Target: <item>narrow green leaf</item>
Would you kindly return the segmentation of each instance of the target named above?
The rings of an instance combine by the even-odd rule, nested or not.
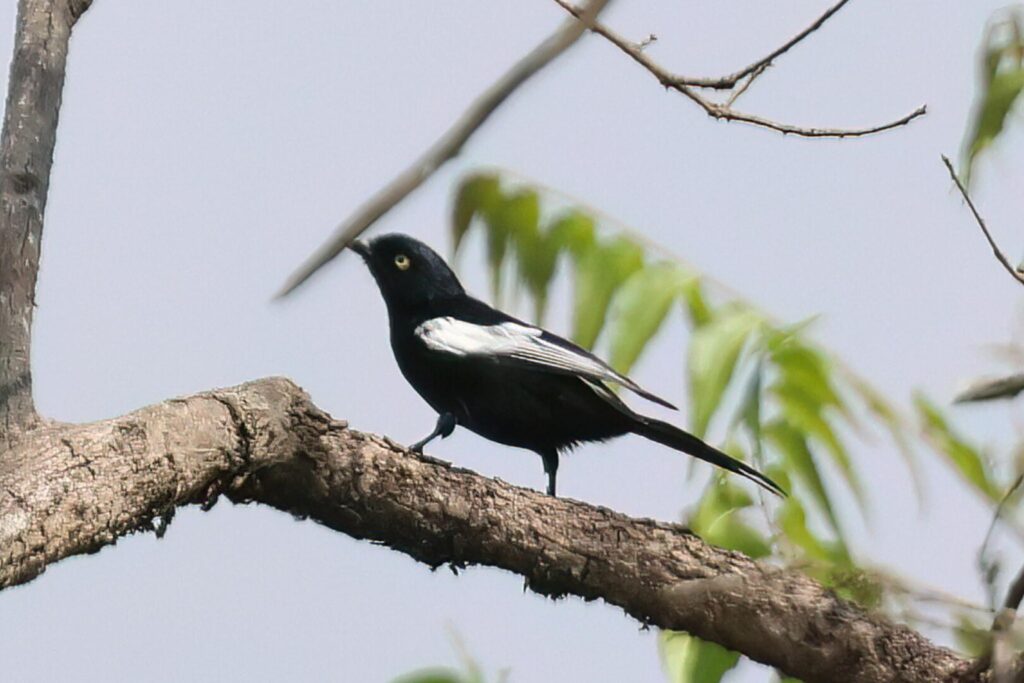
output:
[[[576,260],[574,288],[575,298],[573,317],[573,339],[584,348],[591,349],[604,326],[610,302],[617,289],[635,272],[643,266],[643,250],[629,239],[620,238],[604,243],[597,243],[582,253]]]
[[[593,218],[583,212],[574,209],[564,213],[552,222],[547,231],[548,237],[552,247],[558,251],[567,250],[577,259],[591,249],[595,241],[595,223]]]
[[[746,428],[753,444],[753,452],[755,463],[760,463],[763,455],[762,422],[762,390],[764,375],[764,358],[758,353],[745,393],[733,424],[742,423]]]
[[[843,536],[841,527],[811,450],[803,434],[787,422],[778,419],[765,424],[763,430],[766,438],[783,456],[787,469],[807,488],[818,507],[826,516],[832,528],[842,540]]]
[[[973,125],[967,139],[967,164],[965,176],[969,183],[972,168],[978,154],[992,144],[1002,132],[1008,116],[1024,89],[1024,69],[1017,67],[998,70],[993,73],[982,94],[974,118]]]
[[[787,381],[797,385],[817,402],[823,405],[841,407],[843,403],[832,383],[830,370],[823,354],[801,342],[784,345],[771,352],[771,360],[786,377]]]
[[[501,199],[486,215],[487,229],[488,261],[492,278],[492,293],[496,300],[500,298],[502,287],[502,276],[505,259],[510,241],[520,234],[537,234],[539,219],[539,200],[536,192],[529,190],[522,190]]]
[[[708,543],[731,550],[736,550],[755,558],[765,557],[771,553],[771,548],[765,537],[742,519],[742,511],[753,505],[753,499],[747,491],[734,483],[724,475],[717,475],[702,497],[697,509],[689,521],[690,528]]]
[[[967,481],[992,500],[999,501],[1002,494],[988,474],[987,465],[980,452],[970,445],[955,432],[937,407],[922,394],[917,394],[913,400],[922,421],[924,430],[931,443],[950,460],[959,474]]]
[[[611,329],[610,364],[620,372],[628,373],[644,349],[663,324],[673,302],[680,292],[682,286],[690,277],[676,264],[663,262],[647,266],[627,279],[613,299],[611,309]]]
[[[794,495],[786,498],[778,509],[777,522],[788,540],[803,550],[810,559],[829,564],[849,564],[849,559],[843,546],[839,544],[831,544],[818,538],[807,526],[806,515],[803,507]]]
[[[688,361],[687,365],[691,412],[690,418],[691,430],[698,436],[703,437],[713,416],[719,407],[723,396],[731,380],[740,355],[750,336],[763,320],[758,314],[745,307],[735,307],[718,313],[714,319],[693,331],[688,351]]]
[[[910,471],[917,498],[921,500],[923,496],[923,477],[917,457],[908,437],[912,430],[895,407],[872,386],[861,378],[848,372],[845,375],[846,384],[860,399],[870,414],[878,420],[892,439]]]
[[[501,195],[498,177],[491,174],[481,174],[471,176],[461,182],[457,190],[453,204],[452,221],[453,253],[457,253],[460,246],[475,216],[486,214],[499,202]]]
[[[713,316],[711,309],[706,300],[703,294],[701,282],[699,278],[695,277],[685,283],[683,287],[683,299],[686,306],[686,311],[691,323],[692,328],[696,329],[710,322]]]
[[[458,672],[452,669],[439,667],[420,670],[393,679],[392,683],[467,683],[467,679]]]
[[[739,654],[714,643],[704,641],[683,632],[666,631],[661,633],[660,646],[664,667],[670,683],[719,683],[727,672],[736,666],[739,660]]]
[[[783,416],[791,425],[824,445],[833,458],[858,501],[862,509],[866,509],[866,501],[863,488],[847,450],[826,416],[826,407],[818,402],[800,386],[784,380],[774,382],[770,390],[777,400]]]

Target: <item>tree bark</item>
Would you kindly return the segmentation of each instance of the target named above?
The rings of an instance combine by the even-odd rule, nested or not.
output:
[[[14,53],[11,68],[0,152],[0,351],[0,442],[9,440],[34,423],[35,415],[31,389],[30,336],[43,225],[69,39],[73,25],[90,4],[92,0],[21,0],[19,4]]]
[[[291,381],[276,378],[170,401],[112,420],[84,425],[45,425],[27,434],[0,463],[0,588],[23,583],[41,574],[48,564],[72,555],[96,551],[128,533],[155,528],[180,505],[212,502],[220,493],[237,503],[260,502],[358,538],[371,539],[432,566],[493,565],[522,575],[532,590],[549,596],[575,595],[616,605],[644,624],[688,632],[740,652],[808,682],[948,681],[963,676],[969,663],[907,628],[865,612],[801,574],[756,562],[743,555],[709,546],[682,527],[629,517],[580,502],[555,498],[480,476],[410,452],[384,438],[353,431],[320,410]]]

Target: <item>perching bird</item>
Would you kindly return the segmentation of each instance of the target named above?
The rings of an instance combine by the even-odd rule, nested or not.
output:
[[[409,448],[418,452],[434,438],[448,436],[459,425],[493,441],[534,451],[541,456],[548,479],[547,494],[555,495],[559,454],[587,441],[601,441],[633,432],[750,479],[775,494],[786,495],[770,478],[671,424],[633,412],[608,386],[617,384],[649,400],[674,409],[670,403],[645,390],[584,349],[545,330],[519,320],[468,295],[447,263],[428,246],[404,234],[388,234],[366,242],[356,240],[350,246],[366,263],[379,286],[389,314],[391,346],[400,369],[410,385],[440,414],[433,432]]]

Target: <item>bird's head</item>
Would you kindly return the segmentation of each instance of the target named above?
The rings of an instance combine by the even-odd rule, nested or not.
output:
[[[380,236],[368,241],[356,240],[348,247],[361,256],[377,282],[389,310],[396,308],[409,310],[427,306],[433,301],[460,296],[465,292],[454,272],[436,252],[422,242],[403,234],[393,233]]]

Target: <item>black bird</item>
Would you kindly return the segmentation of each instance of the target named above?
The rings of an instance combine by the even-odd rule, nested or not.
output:
[[[775,494],[786,495],[770,478],[671,424],[635,413],[608,386],[618,384],[649,400],[674,409],[670,403],[645,390],[584,349],[539,327],[523,322],[468,295],[447,263],[428,246],[404,234],[388,234],[366,242],[357,240],[349,246],[365,260],[382,293],[389,314],[391,346],[398,364],[407,381],[440,414],[433,432],[409,448],[418,452],[435,437],[448,437],[458,424],[493,441],[534,451],[541,456],[548,479],[548,495],[555,495],[559,454],[585,441],[601,441],[633,432],[750,479]]]

